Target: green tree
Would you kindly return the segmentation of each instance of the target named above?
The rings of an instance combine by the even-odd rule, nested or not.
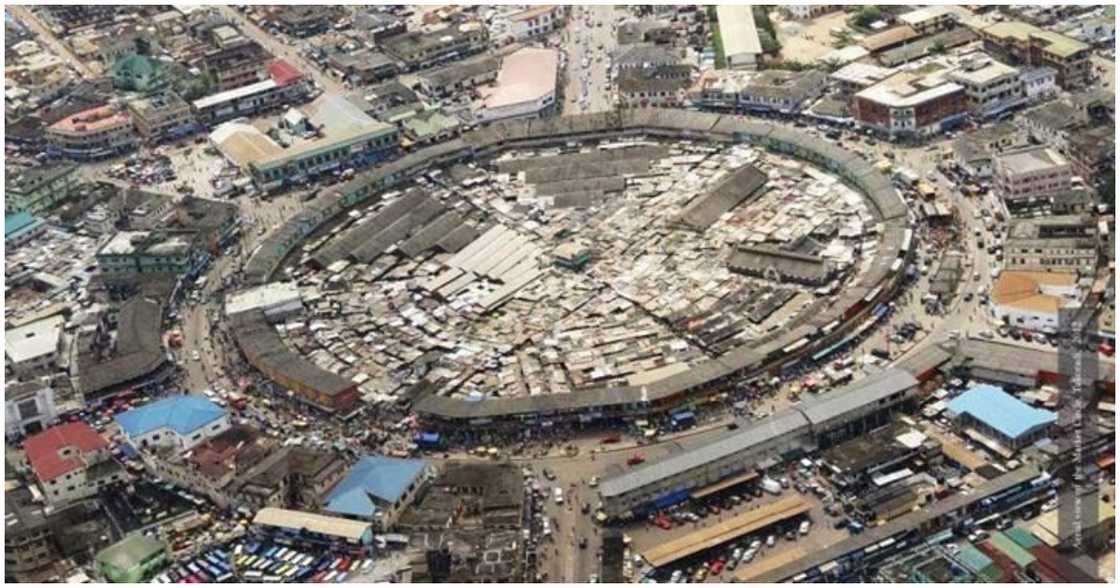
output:
[[[856,24],[862,27],[867,27],[872,23],[882,18],[882,11],[877,6],[872,5],[861,8],[855,19]]]

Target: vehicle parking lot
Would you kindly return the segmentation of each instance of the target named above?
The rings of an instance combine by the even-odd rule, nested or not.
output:
[[[836,501],[830,494],[824,499],[804,485],[810,483],[810,477],[794,472],[789,476],[781,478],[786,482],[779,495],[763,491],[758,484],[744,484],[701,499],[696,499],[654,515],[641,523],[624,527],[623,531],[632,537],[632,550],[636,556],[652,548],[707,528],[741,514],[769,507],[784,498],[799,496],[811,505],[806,515],[762,529],[653,571],[644,564],[640,572],[661,581],[687,582],[698,581],[722,582],[733,581],[736,568],[782,555],[791,550],[811,551],[822,548],[848,536],[848,529],[835,527],[845,519],[840,508],[828,506]],[[801,533],[801,526],[808,521],[808,533]],[[825,493],[824,483],[814,479]]]

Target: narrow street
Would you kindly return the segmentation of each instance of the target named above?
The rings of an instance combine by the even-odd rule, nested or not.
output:
[[[610,76],[611,58],[617,48],[617,37],[614,26],[617,12],[613,6],[604,5],[573,6],[572,14],[564,34],[566,41],[563,46],[568,50],[563,109],[564,115],[609,111],[613,106],[613,94]]]
[[[348,92],[347,88],[340,82],[328,76],[311,63],[300,57],[297,45],[285,43],[280,39],[257,26],[232,7],[228,5],[217,7],[223,15],[238,26],[242,32],[257,42],[276,57],[285,59],[306,75],[310,76],[324,91],[324,95],[331,94],[343,95]]]

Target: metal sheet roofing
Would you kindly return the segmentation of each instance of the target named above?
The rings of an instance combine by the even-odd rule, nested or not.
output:
[[[410,486],[420,478],[427,465],[426,461],[413,459],[400,459],[376,456],[365,456],[358,461],[347,476],[334,489],[327,497],[324,511],[353,516],[370,517],[380,510],[379,505],[374,502],[374,498],[392,505],[402,498]]]
[[[227,415],[227,411],[201,394],[171,396],[149,404],[119,414],[114,418],[129,437],[139,436],[161,428],[168,428],[181,435],[188,435]]]
[[[1033,408],[997,387],[985,384],[975,386],[948,403],[948,410],[956,415],[967,414],[991,427],[1010,439],[1017,438],[1036,429],[1054,424],[1057,419],[1056,414],[1050,411]]]
[[[837,391],[822,394],[801,409],[810,422],[815,425],[866,406],[876,404],[880,401],[896,393],[905,391],[918,385],[918,381],[908,372],[895,368],[891,368],[847,386]]]
[[[632,491],[646,487],[656,482],[710,463],[734,454],[748,452],[754,447],[775,438],[792,433],[808,425],[806,418],[797,410],[789,410],[771,416],[744,427],[738,431],[714,442],[689,451],[685,451],[627,472],[619,476],[605,479],[600,485],[600,494],[605,497],[622,495]]]

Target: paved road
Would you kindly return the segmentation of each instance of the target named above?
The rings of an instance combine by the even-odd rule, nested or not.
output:
[[[271,34],[257,26],[232,7],[225,5],[217,8],[220,12],[239,27],[243,33],[260,44],[273,55],[284,59],[314,79],[326,94],[344,94],[348,91],[343,84],[331,78],[322,72],[318,67],[302,58],[298,53],[297,41],[291,43],[283,40]]]
[[[609,111],[613,106],[613,94],[609,75],[610,57],[615,51],[617,44],[614,22],[619,14],[614,6],[604,5],[573,6],[571,17],[564,34],[564,47],[568,55],[563,113],[572,114]],[[586,91],[586,108],[581,105],[581,99]],[[588,67],[583,67],[585,58]]]
[[[5,9],[10,10],[12,14],[38,36],[39,40],[46,45],[47,49],[62,59],[84,78],[89,79],[96,77],[96,73],[88,66],[78,59],[74,53],[51,32],[43,22],[26,6],[8,5]]]

